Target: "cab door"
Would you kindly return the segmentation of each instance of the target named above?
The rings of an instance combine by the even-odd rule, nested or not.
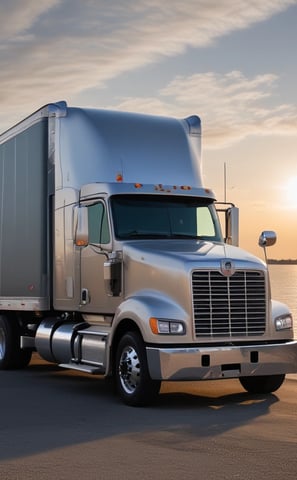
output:
[[[111,237],[106,205],[102,199],[92,204],[85,205],[87,209],[88,227],[88,245],[81,248],[80,267],[81,286],[80,297],[80,311],[85,312],[103,314],[113,314],[120,301],[119,297],[114,297],[107,293],[104,277],[104,265],[108,260],[108,248],[111,244]]]

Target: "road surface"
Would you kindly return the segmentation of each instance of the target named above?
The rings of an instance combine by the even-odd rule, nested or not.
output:
[[[0,371],[0,480],[99,480],[137,480],[219,480],[223,479],[260,480],[297,480],[297,378],[291,375],[275,394],[253,396],[244,392],[237,380],[183,383],[164,383],[157,403],[151,407],[137,408],[124,406],[114,395],[110,385],[102,378],[64,370],[43,361],[36,355],[29,367],[22,371]]]

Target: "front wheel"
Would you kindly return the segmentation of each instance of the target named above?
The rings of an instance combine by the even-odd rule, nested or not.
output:
[[[161,382],[157,380],[152,380],[149,374],[145,349],[143,341],[140,335],[136,332],[129,332],[123,336],[119,342],[116,354],[115,372],[115,376],[117,392],[125,404],[132,406],[143,406],[152,402],[154,398],[158,395],[160,388]]]
[[[250,393],[257,394],[266,394],[271,393],[275,391],[280,388],[283,383],[285,379],[285,374],[278,375],[273,375],[249,377],[239,377],[240,382],[244,389]]]
[[[29,363],[31,359],[32,351],[30,350],[22,350],[20,347],[20,337],[19,326],[14,318],[8,318],[4,315],[0,315],[0,370],[13,369],[18,369],[26,367]]]

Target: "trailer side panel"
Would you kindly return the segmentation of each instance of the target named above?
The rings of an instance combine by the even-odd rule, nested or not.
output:
[[[47,309],[49,302],[49,266],[48,255],[49,249],[48,192],[47,178],[48,164],[48,119],[45,118],[12,136],[0,146],[0,309],[10,309],[10,302],[14,302],[13,309],[18,308],[29,309]]]

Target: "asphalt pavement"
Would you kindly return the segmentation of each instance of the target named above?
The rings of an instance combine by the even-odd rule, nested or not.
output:
[[[160,396],[154,405],[144,408],[127,407],[115,396],[109,383],[102,378],[65,370],[43,361],[37,356],[25,371],[0,371],[0,480],[7,480],[134,480],[256,480],[297,480],[297,375],[289,375],[281,388],[272,395],[251,395],[245,392],[237,380],[226,380],[201,382],[163,383]]]

